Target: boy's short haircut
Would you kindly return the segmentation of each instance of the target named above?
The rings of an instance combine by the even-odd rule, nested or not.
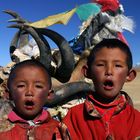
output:
[[[25,66],[33,66],[37,67],[42,68],[46,71],[46,73],[48,76],[48,82],[50,85],[49,85],[51,89],[51,79],[49,72],[44,65],[37,60],[33,59],[28,59],[30,60],[27,60],[20,62],[16,64],[11,68],[11,73],[10,71],[9,77],[7,83],[7,87],[10,88],[10,82],[11,84],[13,77],[14,79],[13,75],[15,74],[16,70]]]
[[[126,62],[129,70],[131,69],[133,65],[132,54],[128,45],[120,40],[115,38],[111,38],[113,39],[104,39],[96,45],[95,46],[91,51],[90,54],[87,59],[87,65],[89,68],[90,70],[90,67],[96,56],[96,54],[100,49],[105,47],[110,48],[118,48],[122,50],[127,56],[127,58]]]

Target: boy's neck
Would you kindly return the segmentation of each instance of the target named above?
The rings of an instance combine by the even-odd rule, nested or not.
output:
[[[13,110],[18,116],[27,121],[30,120],[35,120],[36,119],[41,115],[42,111],[42,110],[37,114],[34,116],[24,116],[17,111],[15,107]]]
[[[109,104],[117,100],[118,98],[121,94],[120,93],[116,96],[113,98],[106,98],[101,96],[95,92],[93,94],[94,99],[103,104]]]

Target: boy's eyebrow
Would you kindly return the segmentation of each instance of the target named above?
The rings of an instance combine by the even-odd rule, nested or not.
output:
[[[33,83],[41,83],[45,84],[45,81],[43,80],[38,80]]]
[[[16,83],[22,82],[26,82],[23,80],[16,80]]]
[[[109,60],[102,59],[98,59],[100,60],[96,60],[93,62],[107,62]],[[113,60],[113,62],[121,62],[126,63],[125,59],[124,61],[123,61],[119,59],[115,59],[117,60]]]

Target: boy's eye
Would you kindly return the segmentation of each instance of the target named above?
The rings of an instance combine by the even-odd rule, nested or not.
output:
[[[43,88],[45,86],[41,85],[36,85],[36,88]]]
[[[96,64],[96,66],[104,66],[104,64],[103,63],[100,63]]]
[[[16,88],[21,88],[25,87],[25,85],[21,84],[20,84],[16,86],[18,87]]]
[[[121,64],[117,64],[114,66],[118,67],[122,67],[122,65]]]

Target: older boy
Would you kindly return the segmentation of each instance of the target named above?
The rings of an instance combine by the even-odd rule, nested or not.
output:
[[[45,106],[46,101],[51,93],[51,79],[46,69],[42,64],[35,60],[27,60],[22,62],[21,62],[14,67],[11,71],[8,81],[8,87],[10,96],[14,103],[14,109],[8,114],[8,118],[6,118],[2,120],[0,120],[0,140],[33,140],[50,140],[59,138],[59,132],[57,128],[58,124],[58,122],[57,121],[52,119],[50,115],[47,111],[43,109],[44,104]]]
[[[135,70],[132,67],[132,56],[129,48],[126,44],[121,41],[117,39],[105,39],[94,47],[89,56],[87,61],[87,65],[83,67],[84,73],[86,77],[91,78],[93,82],[95,87],[95,91],[88,94],[85,102],[74,107],[70,109],[68,113],[64,119],[62,125],[62,130],[64,139],[81,140],[132,140],[140,138],[140,112],[134,109],[131,103],[131,100],[125,92],[121,90],[125,82],[131,81],[135,78],[136,74]]]

